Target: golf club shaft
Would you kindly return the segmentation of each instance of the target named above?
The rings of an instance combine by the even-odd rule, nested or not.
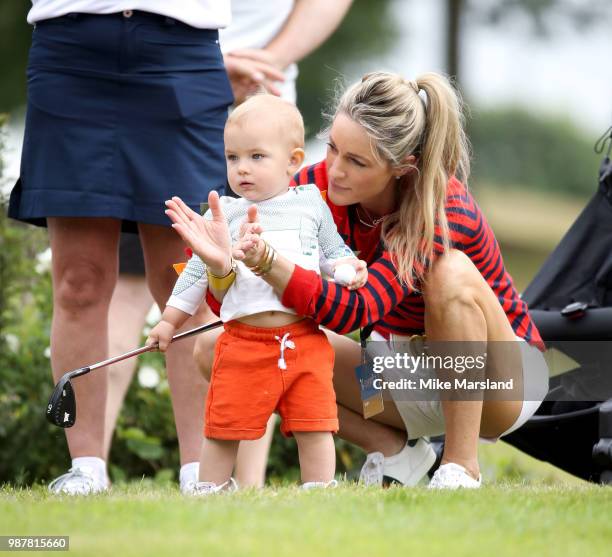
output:
[[[104,367],[147,352],[154,350],[158,347],[157,343],[148,345],[133,350],[124,354],[99,362],[88,367],[88,371],[92,371]],[[222,325],[222,321],[212,322],[178,334],[172,337],[171,342],[173,342],[216,328]]]

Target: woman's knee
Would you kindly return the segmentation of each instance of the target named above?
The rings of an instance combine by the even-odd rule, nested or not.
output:
[[[483,279],[478,270],[468,256],[461,251],[452,249],[446,254],[438,258],[433,264],[427,275],[423,293],[426,305],[430,309],[437,307],[447,308],[452,304],[457,304],[471,306],[476,303],[477,290],[481,287]]]
[[[484,438],[497,438],[509,429],[516,421],[520,415],[523,405],[523,401],[484,401],[481,421],[480,436]]]
[[[77,256],[64,264],[56,263],[54,270],[54,300],[55,304],[65,310],[77,312],[101,305],[107,307],[110,301],[116,280],[116,267],[110,268],[94,260]]]

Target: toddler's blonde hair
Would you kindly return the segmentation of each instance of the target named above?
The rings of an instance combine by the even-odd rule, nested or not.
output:
[[[270,94],[258,94],[250,97],[231,112],[227,121],[226,126],[235,124],[239,125],[243,122],[252,118],[256,118],[262,121],[269,121],[278,124],[280,136],[288,140],[292,149],[304,147],[305,141],[304,122],[301,114],[294,104]]]

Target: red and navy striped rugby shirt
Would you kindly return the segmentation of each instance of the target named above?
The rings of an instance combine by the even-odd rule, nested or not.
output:
[[[424,330],[424,300],[420,294],[401,284],[389,252],[379,249],[380,228],[372,229],[370,234],[360,231],[360,227],[350,221],[348,207],[336,206],[325,195],[328,185],[326,163],[323,161],[300,170],[294,179],[297,185],[312,183],[317,185],[329,206],[340,234],[351,248],[359,252],[359,256],[368,262],[368,282],[363,288],[351,291],[323,279],[313,271],[307,271],[297,266],[283,295],[282,302],[285,306],[294,308],[298,314],[310,317],[324,326],[339,333],[346,333],[371,323],[377,323],[375,329],[387,338],[390,333],[403,335],[422,334]],[[468,190],[456,178],[451,178],[448,187],[446,211],[450,232],[450,245],[468,255],[497,296],[516,335],[535,345],[543,346],[540,335],[529,315],[526,303],[522,301],[514,287],[512,279],[505,269],[498,244],[491,229]],[[441,242],[435,241],[436,252],[442,253]]]

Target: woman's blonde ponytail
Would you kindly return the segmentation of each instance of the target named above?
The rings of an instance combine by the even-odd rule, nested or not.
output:
[[[469,173],[469,145],[464,131],[462,105],[459,95],[445,77],[435,73],[426,73],[413,80],[405,80],[397,74],[377,72],[367,75],[358,83],[349,88],[341,97],[336,112],[346,114],[365,129],[372,140],[376,156],[390,163],[392,167],[406,169],[405,159],[410,155],[416,155],[414,172],[410,172],[412,188],[402,187],[398,210],[383,221],[382,235],[386,249],[392,253],[400,279],[412,289],[422,282],[428,265],[434,257],[434,243],[437,235],[445,251],[449,246],[449,231],[445,210],[448,180],[453,175],[466,183]]]

